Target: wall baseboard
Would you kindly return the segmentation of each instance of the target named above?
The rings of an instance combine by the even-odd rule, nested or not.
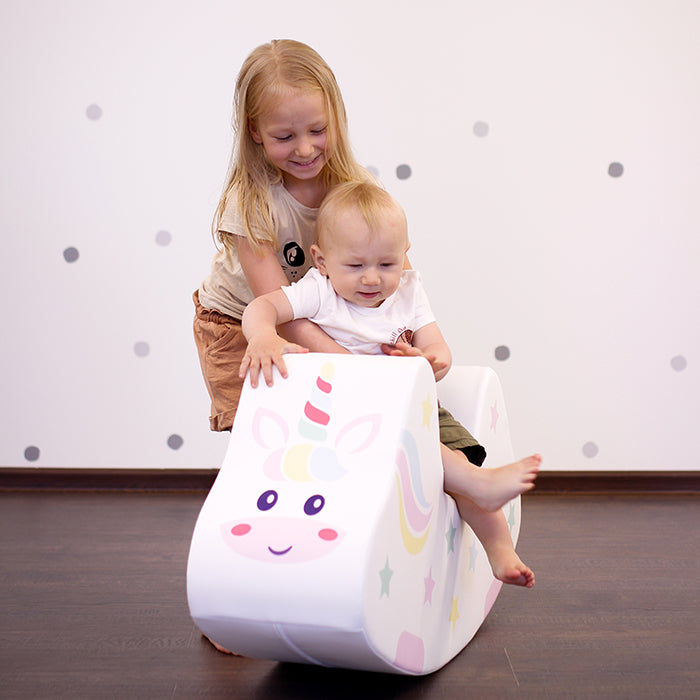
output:
[[[136,492],[208,492],[218,473],[218,470],[191,469],[131,469],[27,468],[0,468],[0,491],[79,491],[106,492],[113,491]]]
[[[77,469],[55,468],[0,468],[0,492],[25,491],[132,492],[209,492],[219,470],[177,469]],[[555,494],[579,494],[700,493],[700,471],[628,471],[622,472],[542,471],[538,478],[536,488],[528,496]]]

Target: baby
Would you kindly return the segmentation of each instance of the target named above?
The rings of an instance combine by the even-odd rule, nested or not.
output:
[[[240,370],[242,379],[250,371],[251,386],[256,387],[261,373],[267,384],[272,385],[272,366],[277,367],[283,377],[288,377],[283,354],[309,351],[278,336],[276,327],[295,319],[306,318],[316,323],[339,344],[353,353],[422,356],[429,362],[438,382],[449,370],[452,355],[432,314],[417,271],[403,268],[409,246],[406,218],[400,205],[383,189],[376,184],[351,182],[336,187],[328,194],[320,208],[316,227],[317,241],[310,249],[315,266],[299,282],[256,298],[247,306],[241,324],[248,346]],[[455,499],[460,515],[471,527],[483,545],[495,577],[506,583],[529,587],[535,584],[534,572],[519,559],[513,547],[508,526],[501,508],[509,500],[533,488],[541,460],[538,454],[495,469],[482,469],[471,463],[463,453],[441,444],[445,491]]]

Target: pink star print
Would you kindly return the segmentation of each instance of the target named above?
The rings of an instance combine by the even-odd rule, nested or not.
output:
[[[497,401],[494,401],[494,403],[491,407],[491,431],[495,433],[499,417],[499,414],[497,408]]]
[[[432,576],[432,566],[429,571],[428,576],[424,578],[425,591],[424,604],[428,603],[432,605],[432,595],[435,584],[434,578],[433,580]]]

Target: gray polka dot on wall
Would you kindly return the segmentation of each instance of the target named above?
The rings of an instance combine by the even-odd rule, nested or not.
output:
[[[38,460],[40,456],[40,449],[35,446],[28,446],[24,452],[24,459],[30,462],[34,462]]]
[[[167,442],[168,445],[171,449],[176,450],[180,449],[184,443],[183,438],[177,434],[173,434],[168,437]]]
[[[79,251],[74,247],[68,247],[63,251],[63,255],[65,262],[72,263],[77,261],[79,257]]]
[[[145,357],[149,355],[150,351],[150,347],[148,343],[144,341],[139,341],[134,344],[134,352],[137,357]]]
[[[396,167],[396,175],[398,179],[403,180],[410,178],[412,174],[412,170],[410,166],[406,164],[402,164]]]
[[[102,117],[103,113],[102,109],[99,105],[95,104],[90,104],[86,109],[85,113],[87,118],[92,121],[97,121]]]
[[[618,162],[611,162],[608,168],[608,174],[614,178],[618,178],[622,176],[624,172],[624,168],[622,164]]]
[[[501,345],[495,348],[494,354],[496,359],[500,361],[504,361],[509,359],[511,353],[509,348],[505,345]]]
[[[473,126],[473,131],[474,135],[480,138],[484,138],[488,135],[489,131],[489,125],[482,121],[476,121]]]
[[[170,245],[172,240],[172,236],[170,232],[165,230],[161,230],[156,233],[155,240],[157,245],[164,247]]]
[[[599,449],[597,445],[594,442],[590,441],[584,444],[582,450],[584,456],[588,458],[593,458],[598,455]]]
[[[676,371],[676,372],[680,372],[685,370],[687,366],[687,362],[686,358],[682,355],[677,355],[672,358],[670,362],[672,369]]]

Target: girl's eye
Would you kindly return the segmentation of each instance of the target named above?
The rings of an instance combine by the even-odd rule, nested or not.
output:
[[[259,510],[264,511],[270,510],[276,503],[278,499],[278,495],[276,491],[272,490],[268,490],[261,494],[257,501],[257,506]]]
[[[288,141],[292,138],[291,135],[286,135],[288,136],[278,136],[274,137],[276,141],[283,142]]]
[[[321,134],[325,132],[327,128],[325,126],[319,129],[315,129],[310,132],[313,134]]]
[[[304,507],[304,511],[307,515],[311,516],[316,514],[321,511],[325,504],[325,500],[323,496],[318,494],[311,497],[305,502]]]

